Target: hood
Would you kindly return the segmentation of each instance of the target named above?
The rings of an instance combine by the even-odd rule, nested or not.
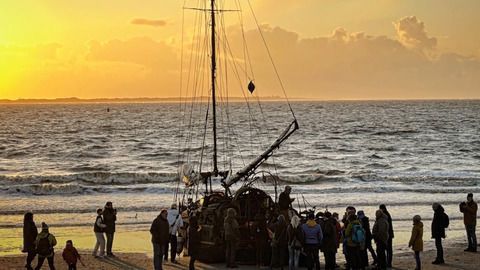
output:
[[[445,210],[444,209],[442,205],[439,205],[435,211],[433,212],[438,213],[444,213]]]

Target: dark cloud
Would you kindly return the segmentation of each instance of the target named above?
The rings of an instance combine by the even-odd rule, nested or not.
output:
[[[131,21],[131,24],[140,25],[144,25],[156,27],[164,26],[168,23],[164,20],[157,20],[138,18],[136,18]]]

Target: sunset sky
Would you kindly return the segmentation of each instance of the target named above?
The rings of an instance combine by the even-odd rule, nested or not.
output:
[[[322,99],[424,99],[447,98],[480,98],[480,1],[473,0],[250,0],[268,43],[289,96]],[[0,1],[0,99],[77,97],[82,98],[145,97],[174,97],[179,95],[179,73],[183,6],[195,7],[204,0],[129,0],[90,0],[76,1],[54,0]],[[254,31],[256,27],[253,23],[247,0],[223,0],[227,8],[240,1],[245,19],[245,30],[252,56],[265,52]],[[256,82],[260,95],[282,95],[271,87],[274,76],[269,79],[260,72]],[[185,36],[191,33],[192,11],[185,11]],[[240,42],[239,25],[231,23],[232,43]],[[264,67],[263,58],[252,58],[253,66]]]

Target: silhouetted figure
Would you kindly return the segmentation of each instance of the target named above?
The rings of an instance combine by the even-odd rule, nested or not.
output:
[[[66,240],[66,245],[63,251],[62,256],[65,262],[66,262],[68,266],[68,270],[76,270],[77,261],[81,260],[81,258],[77,250],[73,245],[73,244],[72,240]]]
[[[279,215],[276,222],[271,225],[271,228],[273,232],[273,237],[271,241],[271,248],[272,252],[271,261],[271,265],[270,263],[271,268],[276,268],[280,267],[282,270],[285,263],[283,262],[288,258],[287,254],[288,250],[287,231],[287,227],[288,225],[284,216],[283,215]]]
[[[237,268],[236,259],[236,250],[240,236],[239,225],[236,219],[236,212],[234,208],[228,208],[227,211],[227,215],[224,221],[224,233],[226,249],[226,264],[227,268]]]
[[[154,270],[162,270],[162,262],[165,245],[168,241],[169,237],[169,231],[170,227],[167,219],[167,210],[163,209],[157,217],[152,223],[150,230],[152,237],[151,239],[153,247],[153,254]]]
[[[287,185],[284,190],[284,191],[280,193],[278,203],[280,214],[284,215],[285,218],[288,223],[290,220],[290,215],[289,211],[292,207],[291,203],[295,200],[289,197],[292,189],[291,187]]]
[[[201,227],[199,227],[197,217],[195,216],[191,216],[189,220],[189,224],[188,231],[189,238],[188,249],[190,257],[189,268],[189,270],[195,270],[195,262],[198,255],[198,251],[200,247],[200,233]]]
[[[389,237],[389,228],[388,219],[382,210],[378,209],[375,214],[376,216],[376,220],[373,227],[372,231],[372,235],[377,247],[377,269],[384,270],[387,268],[387,263],[386,250]]]
[[[35,241],[37,237],[38,233],[37,228],[33,220],[33,213],[28,212],[24,215],[23,238],[23,247],[22,252],[27,253],[26,263],[25,268],[28,270],[33,270],[31,264],[34,259],[36,255],[36,250]]]
[[[368,251],[370,252],[373,259],[373,264],[376,264],[376,258],[377,260],[376,254],[372,246],[372,235],[369,222],[369,217],[365,216],[364,211],[359,210],[361,211],[358,211],[358,218],[365,232],[365,246],[363,250],[361,250],[362,266],[363,267],[367,267],[369,264],[368,255]]]
[[[53,235],[49,233],[49,228],[46,223],[42,222],[42,229],[41,233],[37,236],[35,244],[36,244],[36,249],[38,256],[38,263],[35,270],[40,270],[46,258],[49,265],[50,270],[55,270],[54,261],[54,247],[57,243],[56,239]]]
[[[350,214],[352,215],[348,215],[348,224],[345,229],[345,233],[347,253],[347,262],[350,268],[355,270],[361,268],[361,262],[360,247],[361,243],[364,239],[365,234],[360,222],[355,214]],[[357,239],[360,232],[363,236],[363,239]]]
[[[266,220],[264,213],[258,212],[255,216],[254,226],[253,227],[255,239],[256,259],[256,263],[257,267],[261,267],[265,264],[267,244],[268,244],[268,236]]]
[[[473,199],[473,194],[469,193],[467,196],[467,202],[460,203],[460,210],[464,216],[464,223],[466,230],[467,235],[468,247],[465,251],[473,252],[477,252],[477,247],[476,228],[476,224],[478,205]]]
[[[421,222],[421,218],[418,214],[413,217],[413,226],[410,240],[409,241],[409,247],[411,247],[414,252],[414,257],[416,262],[416,266],[415,270],[421,270],[421,265],[420,252],[423,251],[423,223]]]
[[[114,239],[115,227],[116,217],[117,213],[116,209],[113,208],[113,206],[112,202],[107,202],[103,211],[103,219],[104,223],[106,226],[104,230],[107,240],[106,248],[107,256],[113,257],[112,248]]]
[[[444,264],[444,256],[442,242],[442,238],[446,238],[445,232],[445,228],[449,227],[449,220],[448,215],[445,214],[444,209],[440,204],[435,203],[431,206],[434,211],[434,216],[432,222],[431,228],[432,232],[432,238],[435,239],[435,244],[437,251],[437,255],[436,259],[431,264]]]
[[[335,255],[337,251],[338,244],[337,235],[338,237],[337,228],[337,222],[330,212],[326,211],[324,215],[325,218],[324,222],[323,235],[323,242],[321,248],[324,254],[325,260],[325,270],[331,270],[335,269],[336,264],[336,260]]]
[[[104,230],[106,227],[103,220],[102,213],[103,215],[103,210],[101,209],[97,209],[97,216],[94,225],[94,231],[96,239],[96,242],[93,251],[92,255],[97,258],[98,257],[104,257],[105,253],[105,243]],[[98,253],[99,247],[100,249],[100,253]]]
[[[386,206],[383,204],[381,204],[379,208],[379,209],[383,211],[383,212],[387,217],[387,218],[389,225],[389,238],[388,240],[386,249],[387,253],[387,267],[392,267],[393,253],[393,244],[394,232],[392,218],[390,214],[387,210]]]

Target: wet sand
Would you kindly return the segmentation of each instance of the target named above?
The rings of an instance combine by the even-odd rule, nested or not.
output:
[[[96,259],[86,251],[80,251],[82,259],[86,266],[78,265],[78,269],[113,270],[113,269],[132,270],[148,270],[153,269],[151,257],[144,253],[117,253],[117,258]],[[422,253],[422,266],[424,270],[437,269],[455,269],[472,270],[480,268],[480,253],[463,252],[464,245],[457,242],[446,242],[445,248],[445,258],[446,264],[442,265],[432,265],[430,262],[434,260],[435,254],[435,250],[429,250]],[[5,270],[16,269],[14,270],[24,269],[25,255],[12,255],[0,257],[0,269]],[[401,252],[394,255],[394,267],[391,269],[404,270],[415,269],[415,263],[411,252]],[[188,257],[179,257],[179,264],[165,263],[163,269],[188,269]],[[195,268],[200,270],[219,269],[228,269],[222,264],[218,264],[208,265],[201,263],[197,263]],[[67,268],[61,258],[61,253],[57,251],[55,261],[57,270]],[[240,265],[238,269],[256,269],[256,266]],[[48,269],[47,264],[41,269]],[[321,258],[322,263],[324,258]],[[337,254],[341,258],[342,256]]]

